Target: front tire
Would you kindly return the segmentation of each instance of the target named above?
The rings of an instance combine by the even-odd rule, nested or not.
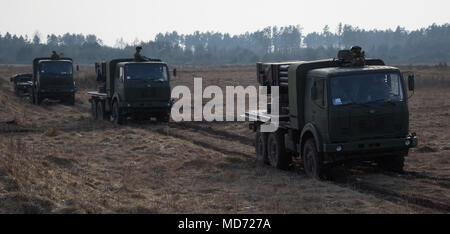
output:
[[[321,156],[317,150],[314,139],[312,138],[311,138],[306,141],[304,146],[303,149],[302,158],[305,172],[308,177],[320,180],[320,179],[324,179],[326,175],[326,170],[322,160]]]
[[[269,133],[267,146],[268,160],[271,166],[280,169],[287,169],[292,161],[292,157],[288,154],[287,155],[284,143],[284,135],[282,131],[277,131],[273,133]]]
[[[75,103],[75,94],[72,94],[67,100],[68,105],[74,105]]]
[[[377,160],[377,163],[380,168],[387,171],[398,173],[403,173],[404,171],[404,156],[393,156],[389,157],[385,157]]]
[[[125,117],[121,116],[119,107],[117,102],[114,102],[113,105],[113,115],[114,125],[117,126],[124,124],[124,118]]]
[[[161,115],[157,117],[157,121],[160,122],[169,122],[170,120],[170,114],[168,113],[165,113],[161,114]]]
[[[40,105],[42,101],[42,100],[40,96],[39,92],[36,92],[35,94],[34,101],[36,105]]]

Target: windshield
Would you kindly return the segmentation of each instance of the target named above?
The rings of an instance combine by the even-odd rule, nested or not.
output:
[[[353,75],[336,77],[330,78],[331,94],[331,99],[334,106],[341,105],[359,103],[366,103],[380,101],[403,101],[404,98],[401,79],[399,73],[377,73]]]
[[[154,80],[167,81],[168,79],[168,75],[167,66],[163,64],[140,63],[135,63],[137,64],[127,64],[125,67],[125,76],[126,80]]]
[[[46,62],[41,62],[39,65],[39,70],[40,74],[44,74],[49,75],[47,74],[54,75],[72,75],[73,70],[72,63],[63,61],[48,61]]]

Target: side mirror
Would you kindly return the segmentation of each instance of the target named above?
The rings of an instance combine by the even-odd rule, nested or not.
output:
[[[177,72],[176,68],[174,69],[173,70],[173,76],[176,77],[177,76]]]
[[[120,67],[119,72],[119,78],[120,82],[122,82],[123,84],[124,80],[124,71],[123,67]]]
[[[408,74],[408,89],[411,91],[415,90],[414,89],[414,74],[410,74],[409,76]]]

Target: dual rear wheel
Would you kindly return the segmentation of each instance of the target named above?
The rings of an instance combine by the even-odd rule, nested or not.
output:
[[[105,102],[101,100],[91,100],[91,114],[94,120],[106,120],[107,118],[105,107]]]
[[[268,164],[274,168],[283,169],[288,169],[292,161],[292,153],[287,151],[285,147],[284,136],[284,132],[280,130],[272,133],[262,133],[258,127],[255,138],[256,160],[259,165]],[[303,148],[302,158],[306,175],[311,178],[322,179],[325,177],[325,166],[323,165],[321,156],[318,152],[313,138],[309,138],[306,142]]]
[[[268,164],[275,168],[282,169],[287,169],[291,163],[292,159],[291,155],[286,152],[284,144],[284,135],[282,131],[277,131],[273,133],[266,133],[262,132],[258,129],[256,133],[255,145],[257,157],[256,159],[258,164]]]

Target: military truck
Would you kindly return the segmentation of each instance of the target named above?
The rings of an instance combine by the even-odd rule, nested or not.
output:
[[[256,132],[255,147],[258,161],[263,162],[280,169],[286,168],[292,163],[292,157],[301,157],[307,176],[319,179],[327,178],[329,169],[337,164],[351,160],[375,160],[381,168],[401,173],[404,162],[404,157],[408,155],[409,148],[417,146],[417,138],[415,133],[409,133],[409,116],[407,91],[403,75],[398,68],[386,65],[379,59],[354,58],[349,50],[339,51],[338,59],[271,63],[257,63],[257,78],[260,85],[268,87],[268,100],[270,100],[270,86],[279,86],[279,105],[278,114],[271,109],[272,105],[268,103],[267,110],[251,110],[245,114],[249,120],[249,128]],[[274,132],[261,132],[261,125],[270,124],[275,118],[279,119],[279,128]],[[414,74],[409,74],[408,79],[408,90],[414,90]],[[356,61],[364,61],[360,65]]]
[[[32,74],[17,74],[10,78],[11,83],[12,81],[14,85],[14,93],[18,96],[19,96],[23,93],[27,93],[28,92],[30,85],[31,87]]]
[[[96,63],[95,69],[97,73],[97,81],[100,83],[98,91],[89,91],[92,115],[95,119],[102,120],[112,119],[117,126],[125,123],[128,117],[139,119],[148,119],[152,117],[156,117],[158,121],[168,122],[172,105],[169,70],[167,64],[158,59],[151,59],[150,61],[138,62],[131,58],[115,59],[106,62]],[[176,69],[172,74],[176,77]]]
[[[35,58],[33,61],[33,71],[31,83],[29,87],[29,92],[30,102],[38,105],[46,98],[53,99],[57,99],[70,105],[74,105],[75,101],[75,95],[76,89],[73,74],[73,64],[71,58],[62,58],[54,59],[44,57],[46,58]]]

